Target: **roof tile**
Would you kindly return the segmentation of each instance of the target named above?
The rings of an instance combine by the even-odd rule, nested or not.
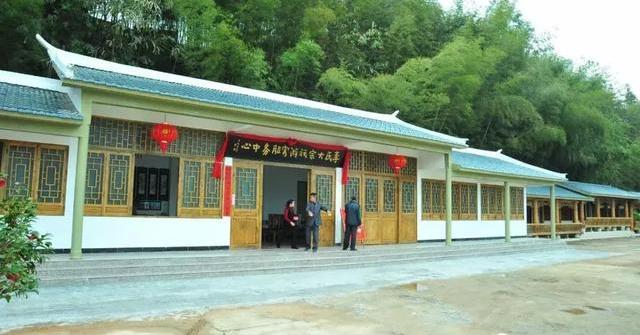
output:
[[[70,120],[82,120],[82,115],[74,106],[68,94],[62,92],[40,88],[0,82],[0,110],[12,112]]]

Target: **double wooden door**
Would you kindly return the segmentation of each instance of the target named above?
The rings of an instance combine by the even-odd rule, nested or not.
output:
[[[263,164],[259,162],[234,160],[233,171],[233,186],[234,202],[231,223],[231,248],[261,248],[262,208],[263,196],[262,192],[263,178]],[[335,238],[335,169],[312,168],[309,173],[309,191],[317,193],[317,202],[329,209],[329,213],[321,212],[322,224],[319,231],[319,244],[323,246],[333,246]]]
[[[364,175],[364,201],[363,220],[365,224],[366,236],[366,243],[371,244],[390,244],[398,242],[398,178],[390,176],[384,176]]]
[[[363,175],[363,220],[366,232],[366,244],[373,244],[415,243],[417,239],[416,187],[416,178],[400,178],[392,176]],[[355,177],[354,182],[360,183],[360,177]],[[347,193],[354,193],[347,190]]]

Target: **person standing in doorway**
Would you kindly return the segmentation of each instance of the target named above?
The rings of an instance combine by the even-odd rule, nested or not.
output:
[[[362,223],[361,218],[360,206],[357,201],[355,197],[352,197],[349,203],[345,206],[346,218],[345,231],[343,245],[343,250],[347,250],[350,246],[350,250],[356,251],[357,236],[357,232],[358,228]]]
[[[307,217],[306,222],[306,236],[306,247],[305,251],[307,251],[313,246],[313,251],[317,253],[318,247],[318,236],[319,226],[322,224],[320,212],[323,211],[330,213],[328,209],[317,202],[317,197],[316,193],[311,193],[309,199],[306,209],[306,213]],[[313,245],[311,243],[311,239],[313,236]]]
[[[291,236],[291,249],[298,249],[296,239],[297,231],[298,229],[299,217],[296,212],[295,201],[291,199],[286,202],[284,213],[284,226],[281,230],[282,234],[285,232],[289,232]]]

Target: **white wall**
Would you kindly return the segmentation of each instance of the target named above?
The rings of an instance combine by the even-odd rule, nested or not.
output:
[[[84,217],[83,248],[99,248],[166,247],[213,246],[230,246],[230,217],[213,219],[207,218],[195,218],[137,217]]]
[[[445,180],[444,158],[444,154],[434,153],[422,153],[418,158],[417,205],[418,224],[417,231],[417,237],[418,241],[434,240],[444,240],[446,236],[444,220],[422,220],[422,199],[421,180],[426,179]],[[504,226],[505,228],[504,220],[481,220],[481,199],[480,184],[504,185],[504,181],[488,179],[478,180],[477,179],[454,177],[452,181],[457,182],[476,183],[478,186],[478,193],[477,202],[478,214],[476,220],[463,220],[459,221],[455,220],[452,223],[452,239],[486,238],[503,237],[505,236]],[[511,220],[510,224],[511,228],[511,236],[526,236],[527,232],[526,219],[522,220]],[[525,210],[525,218],[526,218],[526,192],[523,198],[523,203]],[[524,185],[513,184],[514,187],[524,187]]]
[[[0,129],[0,139],[28,142],[63,145],[68,147],[68,160],[64,210],[64,214],[60,216],[38,216],[33,228],[41,233],[47,233],[51,235],[51,240],[54,248],[59,249],[69,249],[71,245],[71,234],[73,211],[73,197],[75,185],[75,181],[77,157],[77,138],[73,137],[40,134]]]
[[[504,230],[505,225],[503,220],[467,220],[463,221],[452,221],[452,239],[482,238],[505,237]],[[441,220],[420,220],[418,226],[418,241],[431,240],[445,240],[445,221]],[[511,220],[510,224],[511,228],[511,236],[527,236],[526,220]]]

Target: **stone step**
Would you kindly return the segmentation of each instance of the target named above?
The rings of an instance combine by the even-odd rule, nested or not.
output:
[[[87,255],[81,260],[71,260],[65,255],[56,255],[43,266],[42,270],[81,268],[90,268],[130,266],[200,264],[205,265],[229,263],[236,264],[240,262],[273,260],[278,261],[307,260],[309,252],[288,249],[286,250],[249,250],[227,251],[179,252],[166,253],[162,252],[144,253],[99,254]],[[505,243],[495,242],[473,244],[465,243],[451,246],[419,244],[388,246],[369,246],[359,247],[358,256],[380,256],[391,257],[397,254],[402,255],[413,252],[420,253],[447,252],[472,249],[481,250],[505,246]],[[507,246],[518,248],[525,248],[542,244],[549,246],[556,244],[563,245],[563,241],[543,240],[531,240],[513,242]],[[338,247],[320,248],[319,254],[323,257],[344,257],[346,253]]]
[[[585,240],[594,239],[619,238],[622,237],[631,237],[636,236],[634,232],[630,230],[608,230],[606,231],[596,231],[586,232],[581,235],[580,238]]]
[[[316,254],[305,253],[301,256],[297,255],[289,258],[282,258],[266,257],[258,259],[241,259],[235,260],[228,258],[218,261],[209,259],[207,263],[201,260],[188,258],[180,259],[178,263],[174,262],[128,263],[113,265],[97,264],[93,267],[67,267],[43,268],[39,273],[44,277],[51,277],[61,273],[70,276],[89,276],[101,274],[134,273],[149,273],[162,272],[179,267],[180,271],[195,271],[205,268],[225,269],[230,268],[252,268],[264,266],[275,267],[284,265],[291,266],[298,266],[318,264],[335,264],[347,261],[366,261],[379,259],[382,255],[356,252],[340,252],[339,254],[333,253],[326,254],[322,253]],[[431,256],[446,255],[454,256],[458,254],[464,254],[469,253],[467,249],[458,248],[453,250],[440,249],[427,251],[423,250],[407,250],[403,252],[395,252],[384,255],[385,258],[399,260],[406,258],[418,257],[427,254]],[[477,252],[489,250],[520,250],[523,246],[504,245],[473,249]],[[545,245],[546,250],[554,245]]]
[[[125,269],[111,268],[104,271],[77,273],[69,273],[61,272],[57,273],[41,274],[41,281],[43,286],[52,286],[87,283],[140,280],[173,279],[230,276],[254,274],[263,274],[334,269],[373,266],[411,262],[423,262],[453,258],[487,256],[555,250],[566,248],[566,244],[551,243],[547,244],[532,245],[526,248],[515,248],[511,246],[491,248],[480,250],[470,248],[454,252],[440,253],[414,253],[400,257],[373,257],[365,258],[357,256],[353,257],[343,257],[338,261],[334,260],[330,261],[319,258],[310,262],[290,263],[254,263],[241,266],[220,267],[216,266],[178,266],[143,268],[139,270],[131,268]]]

